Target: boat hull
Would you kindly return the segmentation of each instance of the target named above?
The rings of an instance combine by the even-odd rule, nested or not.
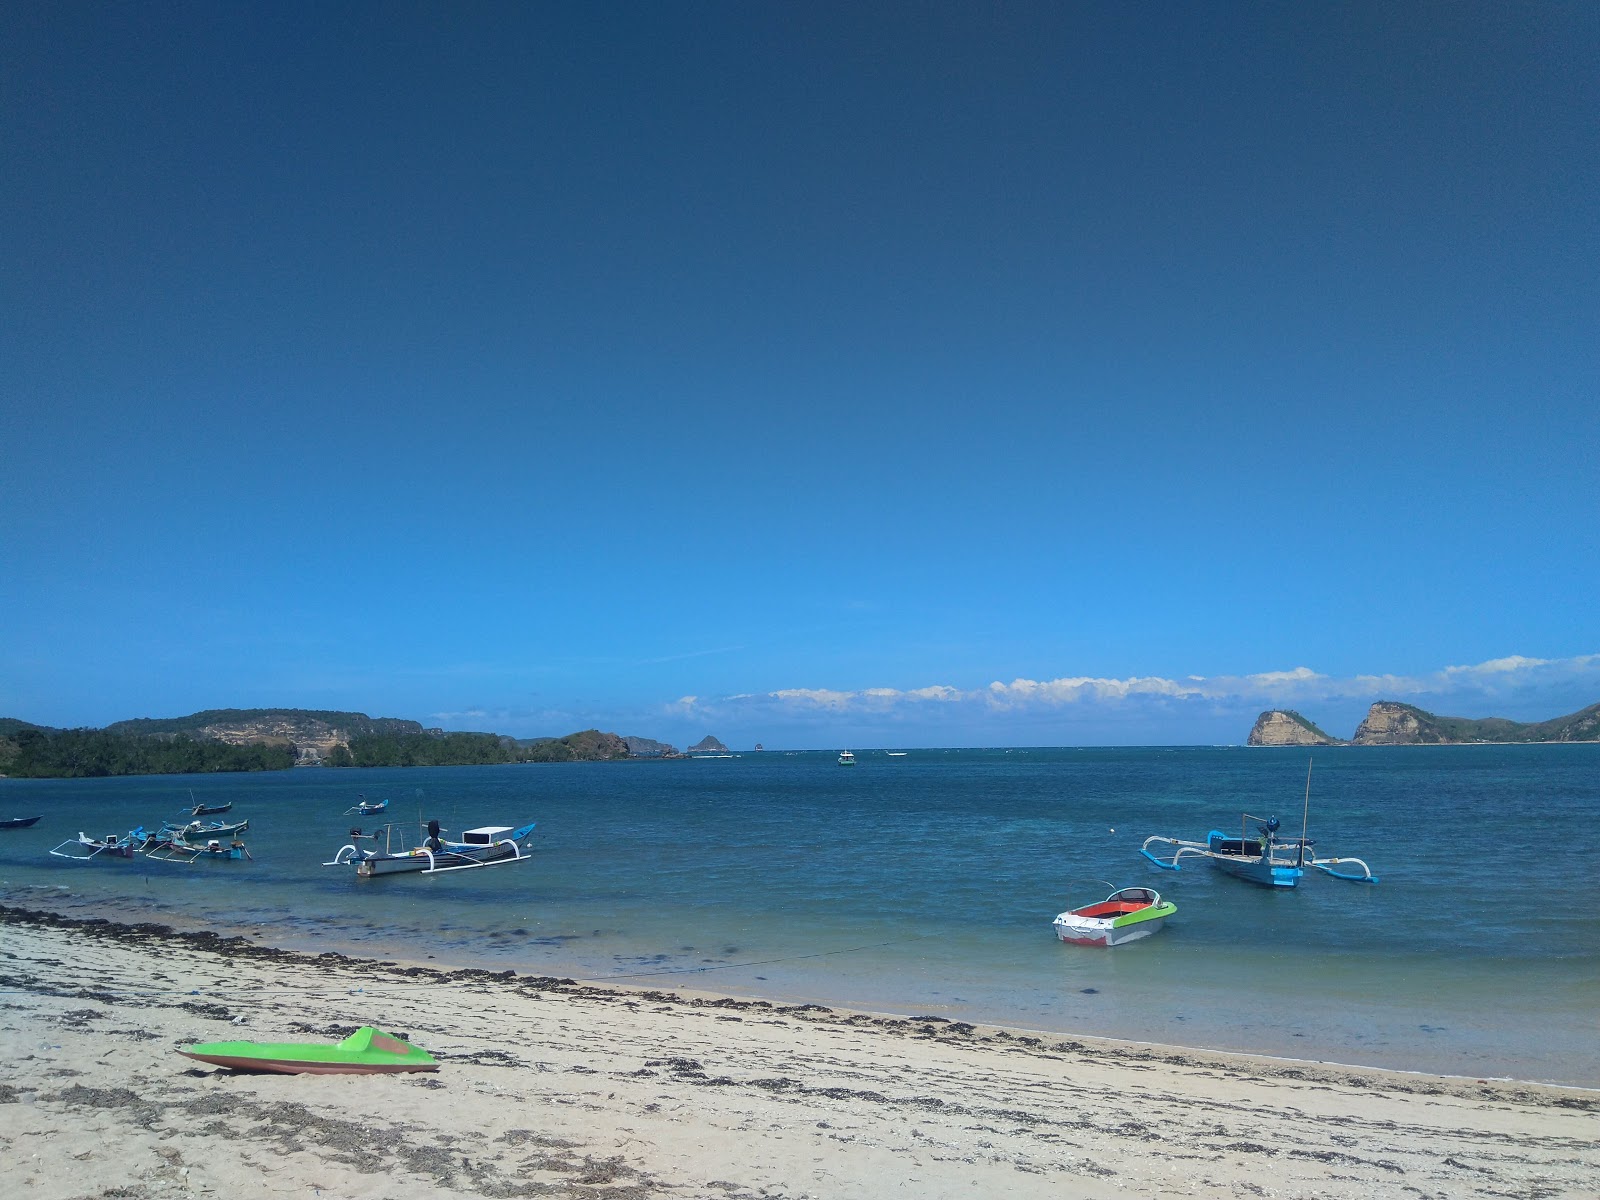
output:
[[[1142,939],[1158,931],[1176,911],[1176,905],[1162,900],[1158,893],[1148,889],[1122,889],[1104,901],[1059,914],[1053,925],[1058,939],[1069,944],[1111,947]]]
[[[1208,835],[1207,843],[1208,851],[1207,860],[1214,869],[1261,886],[1277,888],[1294,888],[1303,874],[1302,868],[1270,857],[1270,846],[1266,855],[1260,854],[1259,843],[1246,843],[1241,847],[1239,839],[1231,839],[1219,831],[1213,830]],[[1255,854],[1244,853],[1251,847],[1258,847]]]
[[[378,1074],[436,1071],[439,1064],[426,1051],[372,1027],[365,1027],[335,1045],[229,1042],[198,1044],[177,1052],[194,1060],[238,1070],[290,1074]]]
[[[25,818],[0,819],[0,829],[14,829],[31,827],[39,820],[40,816]]]

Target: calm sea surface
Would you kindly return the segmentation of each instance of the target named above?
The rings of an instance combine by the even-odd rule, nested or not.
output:
[[[33,830],[0,831],[0,900],[88,915],[259,933],[284,946],[668,988],[678,987],[1029,1028],[1444,1073],[1600,1086],[1600,909],[1594,877],[1600,845],[1600,745],[1316,749],[1311,779],[1310,830],[1320,853],[1362,856],[1382,882],[1362,886],[1311,873],[1296,890],[1271,892],[1196,865],[1160,872],[1137,854],[1146,835],[1202,839],[1210,828],[1237,829],[1241,812],[1280,817],[1286,833],[1299,833],[1309,757],[1305,750],[1224,748],[856,751],[856,767],[838,767],[834,753],[747,753],[731,759],[467,768],[347,770],[69,781],[0,780],[0,816],[44,815]],[[438,819],[448,829],[538,821],[534,861],[486,870],[365,880],[323,864],[363,821],[343,814],[361,796],[390,799],[387,821]],[[227,802],[250,823],[251,862],[60,861],[46,852],[67,837],[155,826],[198,802]],[[1179,911],[1155,937],[1111,950],[1061,945],[1050,928],[1055,913],[1134,883],[1157,886]]]

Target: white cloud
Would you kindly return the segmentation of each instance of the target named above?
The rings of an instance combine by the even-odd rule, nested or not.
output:
[[[951,707],[966,705],[996,713],[1027,714],[1066,707],[1109,709],[1148,702],[1219,705],[1244,708],[1446,696],[1465,698],[1499,694],[1512,687],[1593,678],[1600,685],[1600,653],[1554,660],[1512,655],[1469,666],[1451,666],[1413,677],[1388,673],[1333,677],[1306,666],[1236,675],[1206,676],[1188,675],[1179,680],[1155,675],[1118,678],[1067,676],[1044,680],[1020,678],[967,690],[943,683],[910,689],[872,687],[860,689],[794,688],[731,696],[699,706],[702,711],[765,709],[796,713],[887,714],[931,703]],[[698,705],[697,697],[686,697],[677,704],[686,710]]]

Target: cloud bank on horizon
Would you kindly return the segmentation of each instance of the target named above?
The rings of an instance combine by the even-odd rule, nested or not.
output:
[[[1569,703],[1571,697],[1585,697],[1575,707],[1593,703],[1600,688],[1599,653],[1552,659],[1515,655],[1413,675],[1387,673],[1331,676],[1306,667],[1238,675],[1167,677],[1016,679],[970,688],[940,684],[908,689],[877,687],[850,690],[802,687],[715,697],[684,695],[667,708],[672,717],[740,728],[763,721],[823,729],[856,722],[864,730],[934,725],[1030,730],[1055,717],[1081,721],[1089,732],[1114,727],[1121,718],[1137,713],[1143,727],[1155,708],[1166,712],[1178,732],[1254,717],[1259,710],[1293,707],[1324,726],[1375,700],[1407,701],[1448,715],[1507,716],[1533,720],[1564,715],[1570,709],[1543,711],[1542,705]],[[1446,707],[1494,704],[1509,706],[1513,712],[1452,712]]]

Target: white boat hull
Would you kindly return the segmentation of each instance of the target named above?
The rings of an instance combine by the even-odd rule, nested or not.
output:
[[[1056,919],[1055,930],[1060,940],[1073,944],[1096,946],[1116,946],[1146,937],[1157,931],[1165,921],[1164,917],[1151,919],[1117,929],[1111,920],[1075,917],[1064,914]]]

